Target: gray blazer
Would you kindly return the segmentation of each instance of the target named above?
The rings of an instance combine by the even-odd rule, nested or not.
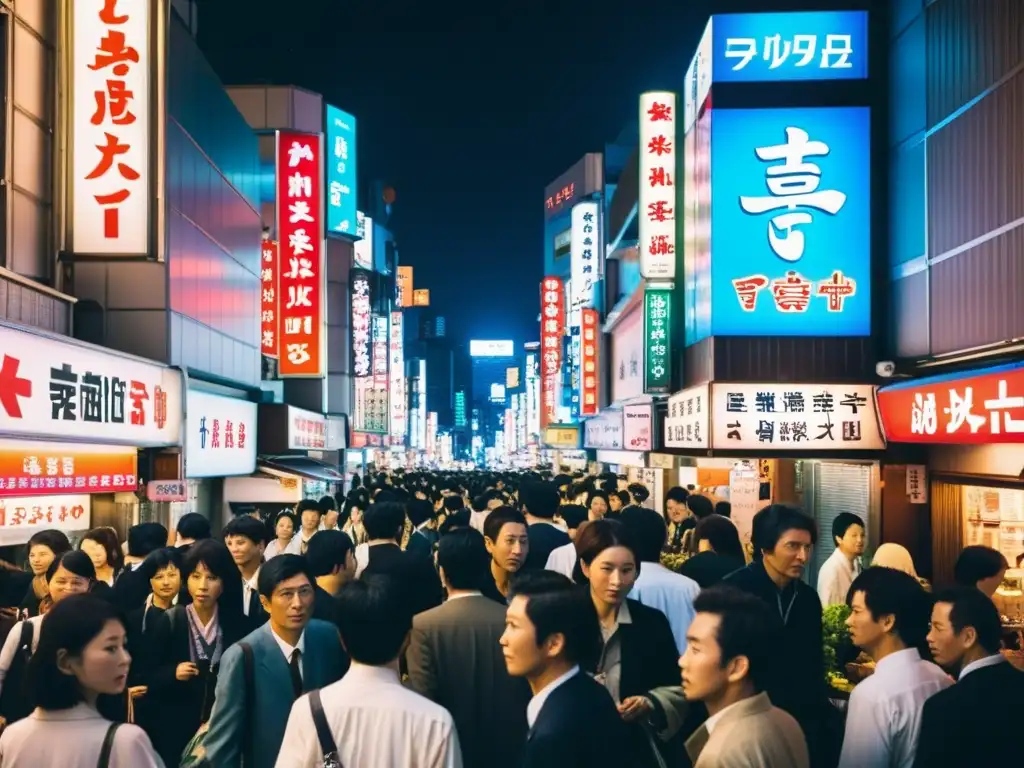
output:
[[[212,768],[240,768],[244,752],[243,739],[247,729],[246,716],[250,718],[248,727],[254,741],[252,745],[253,765],[244,768],[273,768],[283,741],[285,729],[294,699],[290,670],[287,661],[270,628],[268,622],[239,641],[253,648],[255,690],[251,694],[251,711],[246,713],[243,651],[236,643],[224,652],[220,665],[213,708],[205,741],[206,759]],[[312,619],[305,629],[304,650],[301,659],[304,692],[319,689],[340,679],[347,667],[346,657],[342,649],[337,629],[327,622]]]

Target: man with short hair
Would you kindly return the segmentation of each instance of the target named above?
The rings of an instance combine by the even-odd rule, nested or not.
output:
[[[1020,759],[1020,749],[1013,739],[999,738],[999,734],[1014,733],[1024,720],[1024,673],[1010,664],[1000,651],[1002,630],[999,612],[989,598],[973,585],[940,592],[936,597],[932,612],[928,643],[936,663],[957,676],[957,683],[935,694],[924,703],[914,768],[932,768],[936,766],[1010,766]]]
[[[234,517],[223,529],[223,540],[239,570],[242,583],[242,608],[244,615],[250,619],[250,624],[254,628],[266,621],[266,616],[262,608],[257,583],[266,544],[267,531],[265,524],[245,514]]]
[[[315,535],[320,528],[323,513],[319,502],[311,499],[305,499],[297,503],[295,510],[295,514],[300,523],[300,529],[298,533],[299,547],[297,554],[305,555],[311,538]]]
[[[411,623],[400,584],[390,577],[369,575],[344,585],[339,595],[339,628],[342,642],[353,663],[343,679],[323,688],[319,694],[325,722],[336,747],[340,765],[357,767],[414,766],[421,768],[459,768],[463,765],[458,734],[451,714],[444,708],[402,685],[399,674],[399,659],[410,635]],[[307,768],[322,764],[324,754],[314,721],[310,696],[304,696],[293,704],[275,768]]]
[[[398,543],[403,533],[406,517],[405,506],[398,502],[377,502],[370,505],[364,516],[364,527],[368,536],[367,563],[361,572],[360,577],[376,574],[392,576],[401,583],[407,600],[410,620],[412,616],[441,604],[442,598],[442,588],[431,559],[416,554],[403,551]]]
[[[259,573],[258,581],[261,603],[269,618],[267,623],[224,651],[217,679],[215,699],[204,744],[208,765],[220,767],[243,765],[247,768],[273,768],[285,734],[284,725],[293,702],[305,691],[316,690],[341,678],[345,668],[345,658],[335,626],[312,618],[314,583],[303,557],[283,553],[264,564]],[[246,648],[251,649],[251,662],[246,659]]]
[[[117,578],[113,586],[114,602],[126,613],[141,608],[152,589],[148,578],[137,571],[147,556],[153,552],[167,547],[168,529],[158,522],[143,522],[130,527],[127,536],[127,550],[124,569]]]
[[[536,481],[523,484],[520,494],[520,501],[528,524],[529,552],[522,568],[529,570],[538,570],[544,568],[552,551],[571,542],[568,534],[555,525],[554,517],[558,513],[560,504],[557,488],[551,483]]]
[[[873,566],[860,575],[851,585],[848,601],[852,611],[847,621],[851,641],[875,661],[875,672],[859,684],[850,696],[839,768],[865,768],[869,766],[890,766],[894,768],[911,768],[915,760],[924,703],[933,695],[951,685],[951,681],[938,666],[921,658],[918,650],[928,633],[929,599],[917,579],[901,571]]]
[[[508,675],[498,642],[505,628],[505,608],[482,594],[481,589],[490,560],[482,536],[472,528],[453,531],[440,539],[437,555],[440,577],[448,596],[444,604],[414,617],[412,633],[406,655],[410,687],[446,708],[453,716],[460,738],[464,765],[468,768],[512,768],[520,765],[519,748],[526,734],[525,708],[530,695],[526,686]]]
[[[529,730],[523,754],[522,768],[589,768],[605,765],[623,768],[635,764],[624,746],[630,741],[626,726],[606,688],[580,669],[599,653],[600,627],[590,599],[578,591],[570,580],[560,574],[542,570],[525,574],[515,583],[515,592],[507,609],[505,630],[500,641],[509,675],[526,678],[533,695],[525,711]]]
[[[337,606],[336,597],[342,586],[355,577],[356,566],[353,542],[347,534],[339,530],[322,530],[310,540],[306,558],[310,571],[316,581],[313,614],[314,618],[337,624]]]
[[[191,545],[200,540],[211,538],[211,530],[209,520],[199,513],[190,512],[183,515],[179,520],[176,527],[176,537],[175,546],[179,548],[183,557]]]
[[[492,582],[483,589],[486,595],[505,603],[509,599],[511,592],[510,581],[522,569],[527,559],[530,547],[529,534],[525,517],[519,512],[510,507],[499,507],[490,513],[485,521],[484,532],[486,548],[491,557],[490,570]]]
[[[322,518],[320,526],[320,530],[336,530],[338,526],[339,513],[337,503],[334,497],[329,495],[322,496],[318,503],[322,514]]]
[[[860,558],[864,551],[865,541],[865,530],[864,521],[857,515],[847,512],[842,512],[833,520],[832,535],[835,549],[818,571],[817,591],[822,605],[845,604],[852,581],[862,572]]]
[[[723,766],[741,766],[745,768],[807,768],[810,764],[806,741],[798,723],[790,714],[772,705],[766,689],[771,683],[771,668],[776,662],[774,655],[780,637],[781,623],[762,600],[733,588],[715,587],[700,593],[695,602],[696,615],[687,632],[687,649],[680,659],[683,688],[686,700],[705,703],[709,717],[688,740],[686,746],[695,768],[719,768]]]

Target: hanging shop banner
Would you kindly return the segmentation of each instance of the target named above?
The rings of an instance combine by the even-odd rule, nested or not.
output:
[[[578,448],[580,436],[579,429],[575,426],[561,425],[552,425],[544,428],[543,435],[543,444],[549,448],[574,450]]]
[[[133,492],[138,489],[137,468],[137,451],[133,448],[107,446],[0,440],[0,497],[53,495],[60,493],[90,494],[97,493]]]
[[[624,405],[623,410],[623,446],[625,450],[646,452],[653,450],[653,413],[652,406],[648,404],[642,405]]]
[[[173,446],[181,444],[183,401],[182,374],[177,370],[81,343],[70,343],[0,325],[0,434],[147,447]]]
[[[571,294],[573,310],[592,307],[594,302],[594,286],[597,279],[600,249],[599,214],[599,205],[595,202],[578,202],[571,210]]]
[[[357,168],[357,121],[355,117],[331,105],[326,105],[327,143],[329,154],[329,161],[327,165],[327,227],[329,232],[353,236],[356,230],[358,173]]]
[[[541,286],[541,386],[542,394],[540,427],[543,428],[557,420],[556,410],[557,406],[556,394],[558,378],[561,367],[562,347],[565,324],[564,286],[560,277],[548,276],[543,279]]]
[[[354,378],[354,398],[352,416],[352,430],[355,432],[365,432],[367,420],[367,402],[373,386],[372,378],[368,377]]]
[[[785,450],[796,451],[829,450],[882,450],[886,447],[878,422],[875,404],[875,388],[870,385],[804,384],[746,384],[716,383],[712,385],[712,447],[717,450]]]
[[[672,281],[676,273],[676,140],[676,94],[669,92],[648,92],[640,96],[639,186],[638,205],[640,261],[641,276],[646,279]]]
[[[34,534],[42,530],[53,529],[65,532],[84,531],[91,528],[91,497],[86,494],[64,495],[47,495],[29,497],[0,498],[0,546],[10,546],[27,543]]]
[[[668,394],[671,387],[671,314],[672,290],[657,288],[646,288],[644,297],[644,393]]]
[[[357,378],[370,377],[372,372],[371,357],[372,330],[371,325],[371,289],[369,275],[361,270],[353,270],[351,274],[352,341],[353,361],[353,375]]]
[[[268,357],[277,358],[279,354],[278,326],[277,275],[279,262],[277,241],[266,240],[262,242],[261,253],[261,353]]]
[[[623,431],[623,411],[604,411],[597,416],[584,422],[584,448],[588,449],[611,450],[620,450],[624,448]]]
[[[257,450],[256,436],[258,407],[256,403],[212,394],[189,389],[187,393],[187,419],[188,433],[185,440],[185,477],[191,479],[209,477],[227,477],[251,474],[255,469]]]
[[[77,2],[72,5],[71,90],[73,97],[71,152],[73,171],[70,222],[72,249],[76,254],[104,256],[150,256],[153,193],[151,167],[154,92],[152,86],[157,68],[150,49],[153,2],[108,2]]]
[[[277,231],[280,247],[278,276],[280,352],[278,371],[280,377],[319,377],[323,375],[323,302],[324,285],[323,264],[323,246],[322,143],[320,135],[278,131],[277,139],[276,173],[277,189]]]
[[[704,384],[675,393],[668,399],[665,423],[665,447],[679,449],[709,449],[710,429],[710,385]]]
[[[406,381],[404,374],[405,365],[404,360],[404,317],[402,311],[393,311],[391,317],[389,344],[390,366],[389,385],[390,433],[393,441],[398,440],[399,444],[403,444],[405,439],[407,422],[407,405],[405,393]]]
[[[372,315],[372,369],[375,387],[387,389],[389,352],[388,345],[388,317],[384,315]]]
[[[364,402],[364,411],[365,415],[364,430],[369,433],[384,435],[388,434],[389,428],[389,418],[388,389],[374,386],[366,391]]]
[[[414,268],[411,266],[398,266],[396,272],[396,306],[403,308],[412,306],[414,287]]]
[[[600,332],[598,311],[594,309],[582,309],[581,314],[581,333],[582,337],[581,352],[581,370],[580,383],[581,387],[580,408],[580,415],[584,417],[595,416],[599,408],[599,399],[600,371],[598,363],[599,357],[599,336]]]
[[[1015,363],[1006,365],[947,375],[911,380],[882,388],[878,394],[878,404],[886,438],[895,442],[920,443],[992,444],[1024,442],[1024,363]]]
[[[926,465],[906,465],[906,495],[911,504],[925,504],[928,500],[928,484],[927,469]]]
[[[364,215],[361,211],[357,211],[357,235],[360,239],[353,244],[353,262],[355,267],[359,269],[372,270],[374,265],[374,227],[372,218]]]
[[[430,289],[413,289],[413,296],[412,305],[415,307],[430,307]]]

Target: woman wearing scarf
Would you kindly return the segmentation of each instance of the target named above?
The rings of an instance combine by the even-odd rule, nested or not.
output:
[[[225,649],[245,635],[245,625],[242,610],[242,586],[238,571],[227,548],[219,541],[208,539],[193,544],[184,557],[181,574],[191,603],[174,606],[157,618],[147,643],[150,647],[152,663],[144,677],[148,687],[147,704],[160,714],[146,726],[153,744],[167,765],[178,765],[185,747],[210,715],[220,660]]]

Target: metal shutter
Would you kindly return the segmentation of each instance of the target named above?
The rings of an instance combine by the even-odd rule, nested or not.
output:
[[[809,585],[816,586],[818,570],[835,549],[831,533],[833,521],[841,512],[851,512],[862,518],[868,528],[872,474],[870,465],[813,462],[811,503],[809,511],[817,522],[819,534],[810,569],[805,572]]]

